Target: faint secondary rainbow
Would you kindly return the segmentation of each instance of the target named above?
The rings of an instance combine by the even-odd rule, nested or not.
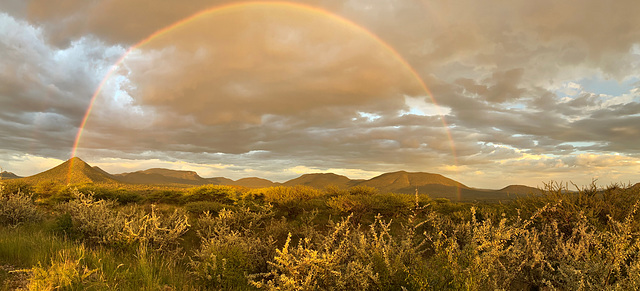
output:
[[[101,82],[92,96],[87,110],[82,120],[72,148],[71,157],[75,157],[82,135],[84,129],[90,116],[97,98],[106,83],[124,60],[130,53],[160,36],[200,18],[223,12],[230,12],[237,10],[248,8],[261,8],[288,9],[303,13],[307,13],[328,18],[370,38],[383,47],[401,64],[411,73],[424,91],[435,105],[450,143],[455,165],[457,166],[457,157],[454,143],[447,123],[433,95],[420,76],[415,70],[393,47],[376,35],[367,29],[347,19],[318,7],[310,6],[302,4],[280,1],[249,1],[213,7],[194,14],[159,30],[150,35],[129,48],[111,67]],[[73,159],[69,171],[70,174],[73,166]]]

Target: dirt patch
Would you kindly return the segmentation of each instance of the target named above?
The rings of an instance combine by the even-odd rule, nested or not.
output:
[[[14,266],[8,265],[0,265],[0,290],[26,290],[28,283],[29,276],[28,272],[22,270]]]

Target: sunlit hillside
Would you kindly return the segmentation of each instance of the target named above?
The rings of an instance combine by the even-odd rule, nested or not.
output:
[[[260,188],[280,186],[306,186],[321,190],[331,186],[344,190],[355,186],[371,187],[382,193],[391,193],[412,194],[416,192],[429,195],[434,198],[444,198],[454,201],[491,201],[512,200],[516,197],[539,192],[536,188],[520,185],[512,185],[499,190],[472,188],[439,174],[401,171],[386,173],[367,180],[361,179],[351,179],[345,176],[329,173],[305,174],[293,179],[279,183],[256,177],[242,178],[235,181],[224,177],[203,178],[195,172],[157,168],[132,172],[115,174],[109,173],[97,167],[93,167],[79,158],[75,157],[51,169],[33,176],[17,179],[15,182],[37,185],[41,183],[57,183],[61,185],[102,185],[106,187],[128,189],[135,191],[146,191],[152,189],[170,188],[181,189],[205,185],[221,185],[251,188]]]
[[[36,184],[40,182],[53,182],[65,184],[82,184],[86,183],[107,184],[114,184],[119,183],[111,175],[98,168],[94,168],[89,165],[79,158],[75,157],[49,170],[29,177],[22,178],[21,180],[28,183]]]

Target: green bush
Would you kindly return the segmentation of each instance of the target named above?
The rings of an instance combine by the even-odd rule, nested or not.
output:
[[[379,193],[379,191],[377,188],[366,186],[356,186],[352,187],[347,190],[348,194],[353,195],[365,195],[369,196],[374,195]]]
[[[185,203],[199,201],[207,201],[225,203],[232,203],[240,197],[240,194],[237,188],[232,186],[214,185],[203,185],[205,186],[196,187],[188,190],[186,194],[182,198],[182,202]]]
[[[55,205],[56,204],[68,202],[72,200],[77,198],[77,194],[79,194],[80,193],[76,187],[66,186],[68,187],[62,187],[57,190],[54,194],[47,199],[47,203]]]
[[[415,197],[410,195],[402,194],[394,194],[390,193],[388,194],[356,195],[346,195],[333,197],[327,200],[326,205],[333,210],[343,214],[356,213],[359,215],[368,214],[374,215],[379,214],[389,217],[400,215],[406,215],[415,205]]]
[[[54,195],[63,188],[63,186],[53,181],[41,181],[36,184],[35,189],[36,190],[34,190],[38,197],[39,198],[46,199],[51,197]]]
[[[94,187],[85,187],[78,190],[85,194],[93,193],[94,199],[103,200],[109,200],[117,202],[121,204],[138,203],[145,199],[139,194],[133,191],[128,190],[120,188],[121,189],[98,188]]]
[[[182,202],[183,192],[175,190],[161,190],[159,191],[154,191],[148,194],[146,198],[148,202],[155,203],[174,204],[178,204]]]
[[[2,182],[3,187],[0,187],[0,194],[8,194],[21,193],[28,196],[33,196],[34,193],[33,188],[31,185],[25,182],[18,180],[8,180],[10,181],[6,181]]]
[[[280,186],[258,189],[252,191],[257,192],[264,196],[264,200],[271,203],[278,204],[284,204],[290,202],[297,202],[321,197],[326,194],[321,191],[311,187],[301,185],[297,185],[292,187],[284,186]]]
[[[207,212],[211,213],[216,214],[225,208],[230,208],[230,206],[219,202],[205,201],[196,201],[190,202],[185,204],[184,207],[188,212],[197,214],[201,214]]]

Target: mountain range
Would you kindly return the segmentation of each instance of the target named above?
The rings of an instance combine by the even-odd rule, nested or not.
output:
[[[13,179],[22,178],[13,173],[11,172],[3,171],[1,172],[0,173],[0,179]]]
[[[75,157],[51,169],[29,177],[21,178],[9,173],[3,172],[3,177],[23,180],[28,183],[38,183],[42,181],[52,181],[69,184],[81,184],[85,183],[104,184],[140,184],[163,185],[180,185],[184,186],[209,184],[242,186],[252,188],[258,188],[276,186],[290,186],[303,185],[321,189],[331,185],[344,189],[355,186],[366,186],[376,188],[383,193],[391,192],[412,194],[416,191],[423,194],[428,194],[432,197],[463,201],[486,200],[503,200],[512,198],[516,195],[523,195],[539,193],[539,189],[522,185],[513,185],[497,190],[473,188],[439,174],[401,171],[386,173],[367,180],[356,180],[332,173],[323,173],[305,174],[297,178],[281,183],[274,182],[261,178],[251,177],[234,180],[222,177],[204,178],[193,171],[184,171],[158,168],[119,174],[111,174],[97,167],[93,167],[79,158]]]

